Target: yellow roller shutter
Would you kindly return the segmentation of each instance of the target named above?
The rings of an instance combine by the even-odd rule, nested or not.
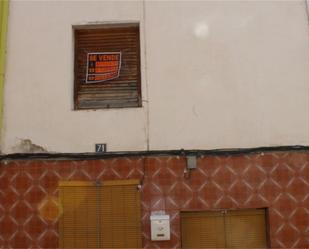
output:
[[[100,248],[141,248],[141,234],[140,195],[136,184],[125,184],[118,185],[118,182],[105,182],[103,187],[101,189],[101,211],[102,247]]]
[[[182,212],[181,217],[182,249],[223,248],[267,248],[265,209],[249,209],[247,210],[240,210],[228,211],[224,210],[220,211],[192,212]]]
[[[228,211],[225,217],[226,221],[226,239],[228,248],[267,248],[266,239],[265,209],[254,209],[252,210],[246,210]]]
[[[109,181],[98,184],[91,182],[61,182],[59,196],[61,200],[63,211],[59,224],[60,240],[60,247],[63,248],[123,248],[141,248],[141,232],[140,209],[140,194],[137,188],[138,180],[124,180],[122,181]]]
[[[88,184],[75,183],[77,185],[66,185],[60,186],[60,190],[59,194],[61,199],[63,213],[60,219],[59,227],[60,241],[60,248],[98,248],[99,244],[98,243],[97,232],[99,228],[99,225],[97,221],[98,217],[97,213],[98,211],[97,200],[97,193],[96,186]]]
[[[222,212],[185,212],[181,214],[182,243],[182,249],[195,248],[225,248],[224,221]]]

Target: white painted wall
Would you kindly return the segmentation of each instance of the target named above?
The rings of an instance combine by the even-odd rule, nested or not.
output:
[[[21,152],[17,145],[24,139],[28,139],[52,152],[94,152],[94,143],[107,142],[109,151],[146,150],[148,140],[150,149],[199,149],[232,148],[298,144],[309,145],[309,116],[306,111],[309,103],[309,25],[306,13],[306,5],[304,0],[284,1],[228,1],[54,1],[12,1],[10,6],[7,66],[5,88],[5,112],[2,148],[3,153]],[[72,25],[94,22],[125,22],[139,21],[141,26],[143,108],[84,111],[73,111],[73,48]]]

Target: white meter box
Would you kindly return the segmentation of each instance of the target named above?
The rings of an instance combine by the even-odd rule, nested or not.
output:
[[[155,241],[159,241],[170,240],[170,216],[168,215],[152,215],[150,216],[151,224],[151,240]]]

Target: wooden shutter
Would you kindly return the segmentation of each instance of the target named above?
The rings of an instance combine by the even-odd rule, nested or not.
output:
[[[267,248],[265,216],[265,209],[253,209],[251,210],[246,210],[228,211],[225,218],[226,220],[226,228],[227,248]]]
[[[265,213],[265,209],[247,209],[249,210],[221,211],[197,212],[181,212],[182,248],[186,249],[205,248],[267,248]]]
[[[141,88],[140,65],[140,49],[139,26],[135,24],[125,25],[109,25],[75,28],[75,73],[74,96],[75,109],[89,109],[110,108],[137,107],[141,106]],[[95,53],[117,52],[121,52],[121,62],[120,77],[100,83],[86,83],[87,59],[87,53]]]
[[[185,212],[181,214],[181,219],[182,241],[182,249],[197,248],[224,248],[225,246],[224,221],[222,212]]]
[[[97,192],[96,188],[93,184],[82,182],[71,182],[73,183],[60,185],[59,194],[62,205],[63,213],[59,221],[60,248],[98,248],[97,230],[99,229],[99,225],[97,221],[98,217],[97,213],[98,211],[98,207],[96,202],[97,196]]]
[[[102,229],[102,244],[101,248],[141,248],[141,228],[140,197],[136,183],[132,182],[125,185],[121,183],[110,181],[112,182],[105,182],[103,187],[101,190],[101,219]]]
[[[141,233],[140,194],[137,188],[138,180],[121,180],[117,181],[108,181],[99,186],[92,182],[80,182],[76,181],[60,183],[60,197],[63,209],[63,214],[60,219],[59,223],[60,243],[61,248],[104,248],[108,249],[117,248],[141,248]]]

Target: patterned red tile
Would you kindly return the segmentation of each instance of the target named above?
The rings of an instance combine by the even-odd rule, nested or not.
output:
[[[168,192],[170,187],[177,179],[175,173],[174,173],[166,167],[160,167],[152,176],[152,182],[158,186],[159,186],[163,193],[167,193]]]
[[[59,175],[61,180],[69,180],[69,178],[72,174],[76,168],[76,165],[74,161],[58,161],[60,162],[55,161],[52,166],[54,171]],[[44,172],[46,169],[47,166],[48,168],[48,165],[46,165]]]
[[[7,248],[24,244],[30,248],[58,248],[58,229],[56,221],[51,222],[39,219],[37,205],[51,194],[57,195],[58,180],[106,180],[130,178],[143,178],[142,195],[142,206],[143,242],[144,248],[181,248],[179,212],[183,210],[200,210],[242,208],[269,207],[270,232],[272,247],[284,248],[289,247],[309,247],[309,231],[307,222],[309,210],[309,196],[308,192],[309,172],[309,153],[292,152],[288,153],[259,153],[247,155],[227,156],[205,156],[198,158],[198,168],[189,173],[187,178],[183,177],[186,161],[184,157],[143,157],[110,159],[106,160],[60,161],[9,161],[0,168],[0,199],[0,246]],[[164,210],[171,214],[172,239],[168,242],[151,242],[149,216],[151,212]],[[17,236],[16,242],[8,238],[13,236]],[[26,212],[21,213],[24,208]]]
[[[5,238],[6,242],[16,231],[18,226],[18,224],[16,220],[14,218],[7,215],[8,216],[6,216],[0,220],[0,233],[4,240]]]
[[[275,165],[277,165],[279,161],[279,157],[274,153],[273,153],[267,152],[269,153],[261,153],[256,157],[258,158],[257,165],[260,165],[266,172],[270,172]]]
[[[150,205],[152,211],[158,211],[165,210],[166,206],[166,198],[163,196],[153,196],[151,200]]]
[[[39,205],[38,204],[37,210],[39,214],[41,219],[45,221],[46,224],[48,224],[48,222],[56,222],[61,214],[61,206],[57,198],[55,197],[49,196],[45,198],[44,198]]]
[[[170,215],[171,228],[170,226],[172,236],[174,236],[178,239],[180,239],[180,233],[181,233],[180,229],[180,225],[181,221],[180,218],[180,214],[179,210],[175,209],[177,210],[170,210],[166,213]]]
[[[283,225],[285,221],[285,217],[277,210],[273,208],[269,208],[269,219],[270,231],[272,231],[272,233],[276,233]]]
[[[214,207],[217,209],[235,209],[239,207],[239,203],[238,203],[234,200],[228,196],[226,194],[225,196],[221,196],[223,197],[221,198],[215,203]]]
[[[40,178],[40,185],[50,194],[52,194],[58,187],[58,182],[60,178],[60,176],[54,170],[50,169],[48,170],[46,170],[42,176]]]
[[[291,224],[295,226],[298,230],[300,232],[304,231],[309,228],[309,215],[308,210],[307,212],[305,208],[297,208],[290,218],[290,220]]]
[[[186,165],[186,159],[183,157],[169,157],[167,161],[167,166],[170,171],[174,171],[173,172],[176,178],[182,179],[183,177],[184,172]],[[199,160],[197,160],[197,164],[199,164]]]
[[[17,231],[14,235],[10,241],[10,246],[11,244],[12,248],[21,248],[19,249],[29,248],[31,247],[32,241],[26,233],[22,231]]]
[[[55,231],[45,230],[44,232],[39,238],[38,245],[39,243],[40,248],[47,248],[45,249],[57,248],[59,247],[58,236],[56,232]]]
[[[35,181],[36,179],[37,181],[46,170],[45,164],[47,164],[43,161],[39,161],[33,160],[35,161],[30,161],[27,166],[26,170],[32,178],[31,179]],[[59,161],[59,165],[61,162],[62,161]]]
[[[288,224],[286,224],[276,235],[278,242],[280,242],[280,245],[284,245],[284,248],[290,248],[294,247],[297,242],[299,234],[299,232],[297,231],[292,227]]]
[[[149,157],[145,159],[145,177],[150,178],[151,178],[160,170],[162,162],[161,159],[154,157]]]
[[[46,228],[46,222],[45,222],[36,215],[32,215],[29,220],[28,219],[26,223],[24,226],[24,230],[31,236],[33,240],[35,240],[43,233]]]
[[[118,159],[114,159],[112,163],[112,170],[113,170],[118,173],[116,174],[120,176],[118,177],[122,179],[127,179],[128,177],[129,172],[132,170],[134,170],[133,168],[133,164],[131,159],[129,158],[122,158]]]
[[[31,190],[27,192],[24,196],[24,198],[30,205],[35,206],[45,197],[47,193],[46,192],[45,188],[39,185],[34,185],[31,189]]]
[[[301,236],[303,237],[299,237],[299,239],[294,243],[293,248],[306,249],[308,248],[308,238],[305,236]]]
[[[285,161],[292,169],[297,170],[301,167],[303,166],[304,162],[307,162],[308,160],[307,153],[304,153],[300,152],[298,153],[289,153],[288,156]]]
[[[99,172],[97,179],[101,181],[110,180],[121,179],[121,175],[114,169],[113,168],[110,164],[107,164],[106,167],[101,170],[101,172]]]
[[[0,170],[0,190],[3,190],[8,189],[8,188],[10,184],[10,180],[9,182],[10,176],[9,177],[8,172],[4,170]]]
[[[121,160],[114,160],[112,163],[112,171],[116,172],[117,176],[121,178],[122,179],[139,179],[143,177],[144,176],[145,164],[146,163],[144,158],[137,159],[135,158],[129,158],[125,159],[125,158]]]
[[[5,249],[6,247],[5,248],[6,244],[5,246],[6,242],[0,235],[0,247],[1,249]]]
[[[308,193],[305,198],[301,201],[301,205],[305,207],[308,211],[309,213],[309,193]]]
[[[288,184],[294,176],[295,172],[285,163],[281,163],[283,164],[278,164],[276,168],[271,172],[271,178],[283,188],[288,185]]]
[[[23,224],[29,217],[33,212],[33,211],[30,205],[26,202],[22,201],[19,201],[11,207],[10,212],[15,221],[19,224]]]
[[[239,206],[243,206],[252,194],[252,189],[243,181],[238,181],[235,181],[230,187],[227,192],[228,196],[230,196],[233,200],[239,204]]]
[[[89,173],[90,179],[94,181],[98,179],[99,175],[105,167],[105,161],[103,160],[89,160],[91,161],[86,161],[82,166],[85,171]]]
[[[271,203],[277,199],[281,193],[281,188],[274,181],[270,180],[266,180],[259,186],[258,190],[261,198],[270,203]]]
[[[199,158],[198,159],[198,168],[204,172],[204,173],[208,175],[212,175],[215,170],[221,165],[219,157],[211,156],[203,156]]]
[[[249,165],[245,171],[243,175],[243,179],[251,186],[254,188],[256,188],[265,180],[266,176],[265,172],[263,168],[257,165]]]
[[[231,158],[229,163],[228,164],[229,167],[235,171],[239,173],[237,174],[242,174],[245,169],[249,166],[251,166],[251,162],[250,160],[251,158],[249,156],[237,155]]]
[[[26,192],[32,185],[32,178],[30,174],[28,172],[21,170],[22,171],[17,171],[15,175],[11,178],[11,183],[13,187],[17,190],[17,192],[22,194]]]
[[[299,171],[302,177],[307,184],[308,186],[309,182],[309,160],[301,169],[300,171]]]
[[[9,210],[15,202],[16,203],[19,199],[20,193],[17,192],[13,186],[11,186],[7,189],[4,189],[0,195],[0,205],[2,205],[5,210]]]
[[[149,181],[146,181],[146,178],[145,180],[142,187],[142,195],[143,195],[145,200],[149,198],[154,195],[163,195],[163,192],[161,188],[153,182]]]
[[[243,207],[250,208],[264,208],[269,206],[269,205],[268,201],[259,194],[257,190],[256,192],[253,192],[244,203],[243,206]]]
[[[223,196],[224,192],[222,188],[218,185],[211,181],[208,182],[207,182],[198,190],[198,194],[200,198],[201,198],[207,202],[216,202],[219,198]]]
[[[209,182],[209,178],[206,173],[199,168],[196,169],[191,171],[189,177],[186,179],[185,177],[184,181],[189,185],[193,192],[194,191],[198,191],[208,180]]]
[[[167,211],[172,210],[179,209],[179,204],[176,202],[178,202],[177,199],[173,198],[175,197],[167,196],[165,199],[165,210],[169,210]],[[185,206],[185,202],[182,206],[183,207]],[[189,204],[190,200],[190,198],[188,201]]]
[[[288,218],[293,214],[293,212],[297,207],[297,203],[295,199],[291,196],[286,194],[280,194],[279,199],[278,197],[274,203],[273,202],[273,207],[280,212],[283,217]]]
[[[309,189],[309,185],[301,178],[293,178],[290,183],[286,188],[286,191],[297,199],[300,200],[301,200],[305,197],[308,192]]]
[[[180,182],[176,182],[173,184],[171,186],[168,190],[166,195],[170,198],[176,203],[178,208],[182,208],[187,201],[191,199],[192,199],[193,194],[192,193],[192,189],[186,183],[182,182],[178,181]]]
[[[223,166],[219,166],[212,174],[210,178],[210,181],[214,181],[217,185],[221,186],[223,189],[227,190],[235,180],[236,179],[236,175],[229,170],[225,165],[221,165]]]

